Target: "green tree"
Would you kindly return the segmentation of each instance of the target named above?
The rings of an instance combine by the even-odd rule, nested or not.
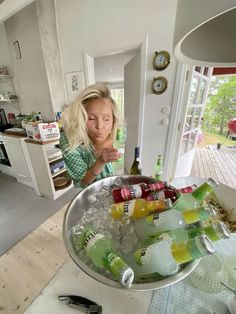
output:
[[[236,116],[236,76],[227,77],[223,77],[215,78],[210,85],[207,104],[204,115],[204,126],[208,128],[208,130],[212,132],[216,132],[222,136],[228,130],[227,126],[228,120]]]

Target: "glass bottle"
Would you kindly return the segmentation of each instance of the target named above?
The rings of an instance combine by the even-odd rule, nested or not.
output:
[[[175,202],[181,194],[190,193],[192,193],[195,189],[195,187],[193,186],[188,186],[180,189],[176,189],[169,186],[167,188],[166,186],[160,191],[155,191],[149,194],[146,198],[146,200],[153,200],[170,198],[173,201],[171,202]]]
[[[126,201],[128,200],[147,197],[150,192],[153,191],[157,191],[163,189],[165,185],[165,182],[161,181],[158,182],[150,183],[151,184],[141,183],[133,185],[128,185],[124,187],[120,188],[116,188],[112,190],[113,198],[115,203]]]
[[[96,232],[90,228],[87,228],[81,233],[80,238],[80,244],[84,249],[87,255],[95,266],[99,268],[105,268],[111,272],[114,277],[119,281],[121,285],[127,288],[131,286],[134,276],[133,270],[120,258],[113,249],[111,241],[107,239],[104,235]]]
[[[134,221],[134,229],[136,234],[138,238],[142,240],[146,239],[154,234],[158,232],[180,228],[185,228],[185,226],[199,221],[207,219],[210,215],[214,215],[217,213],[212,209],[210,208],[206,211],[205,207],[195,208],[195,209],[180,211],[173,209],[159,213],[155,213],[144,218]]]
[[[213,179],[209,178],[208,180],[197,188],[191,193],[185,194],[181,194],[175,202],[173,206],[176,209],[181,211],[187,209],[192,208],[196,208],[201,206],[203,200],[212,192],[214,187],[217,185],[215,181]]]
[[[221,239],[225,239],[230,238],[230,232],[226,225],[222,222],[217,222],[205,227],[197,228],[191,228],[187,229],[179,228],[171,230],[160,231],[150,236],[149,243],[154,242],[152,243],[159,241],[163,239],[170,239],[173,241],[182,241],[190,239],[200,235],[207,235],[211,241],[217,241]]]
[[[142,175],[142,170],[140,162],[140,149],[139,147],[135,147],[135,156],[134,161],[131,167],[130,172],[131,175]]]
[[[117,129],[116,140],[113,146],[115,148],[116,148],[121,155],[119,159],[113,162],[113,164],[114,174],[119,175],[123,174],[124,170],[124,160],[125,142],[126,137],[125,133],[125,129],[123,128],[119,128]]]
[[[145,217],[151,212],[157,211],[160,210],[166,210],[171,208],[172,204],[171,200],[167,199],[165,200],[147,201],[141,198],[139,199],[135,199],[128,201],[124,202],[116,203],[111,206],[110,213],[113,219],[118,220],[120,220],[124,218],[140,218]]]
[[[205,255],[214,253],[215,249],[210,239],[205,235],[201,235],[187,241],[178,242],[174,242],[163,240],[155,243],[147,247],[137,250],[134,254],[135,262],[140,266],[138,271],[139,275],[146,275],[154,273],[158,273],[164,276],[172,275],[178,272],[181,264],[189,262],[193,260],[201,257]]]
[[[158,155],[156,164],[154,170],[154,178],[158,180],[162,180],[163,174],[163,157],[162,155]]]

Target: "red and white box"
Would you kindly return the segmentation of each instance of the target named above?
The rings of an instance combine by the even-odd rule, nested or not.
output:
[[[25,126],[28,138],[38,141],[47,141],[59,139],[60,135],[58,124],[57,122],[45,123],[40,123],[37,122],[33,123],[27,123]]]

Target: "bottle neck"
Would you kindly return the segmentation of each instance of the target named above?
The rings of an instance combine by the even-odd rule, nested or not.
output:
[[[139,160],[140,156],[140,151],[139,147],[136,147],[135,150],[135,159],[138,160]]]
[[[180,264],[188,262],[196,259],[201,257],[205,255],[214,253],[215,250],[213,245],[210,239],[205,235],[201,235],[187,241],[179,242],[173,242],[171,245],[171,251],[172,255],[176,262]]]
[[[194,191],[193,190],[192,195],[197,201],[201,201],[208,195],[213,191],[213,186],[208,183],[209,182],[206,182],[200,186]]]

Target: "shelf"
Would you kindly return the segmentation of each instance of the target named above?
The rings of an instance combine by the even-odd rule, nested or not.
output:
[[[66,168],[64,168],[62,169],[56,173],[54,173],[52,174],[52,178],[56,177],[57,176],[62,173],[66,172]]]
[[[11,79],[13,77],[10,75],[0,75],[0,79],[5,79],[3,80],[7,79]]]
[[[50,164],[54,162],[63,158],[62,155],[60,156],[58,156],[51,159],[48,159],[48,161]],[[47,158],[48,158],[48,157],[47,156]]]
[[[1,98],[0,102],[17,102],[20,100],[16,99],[6,99],[2,100]]]

